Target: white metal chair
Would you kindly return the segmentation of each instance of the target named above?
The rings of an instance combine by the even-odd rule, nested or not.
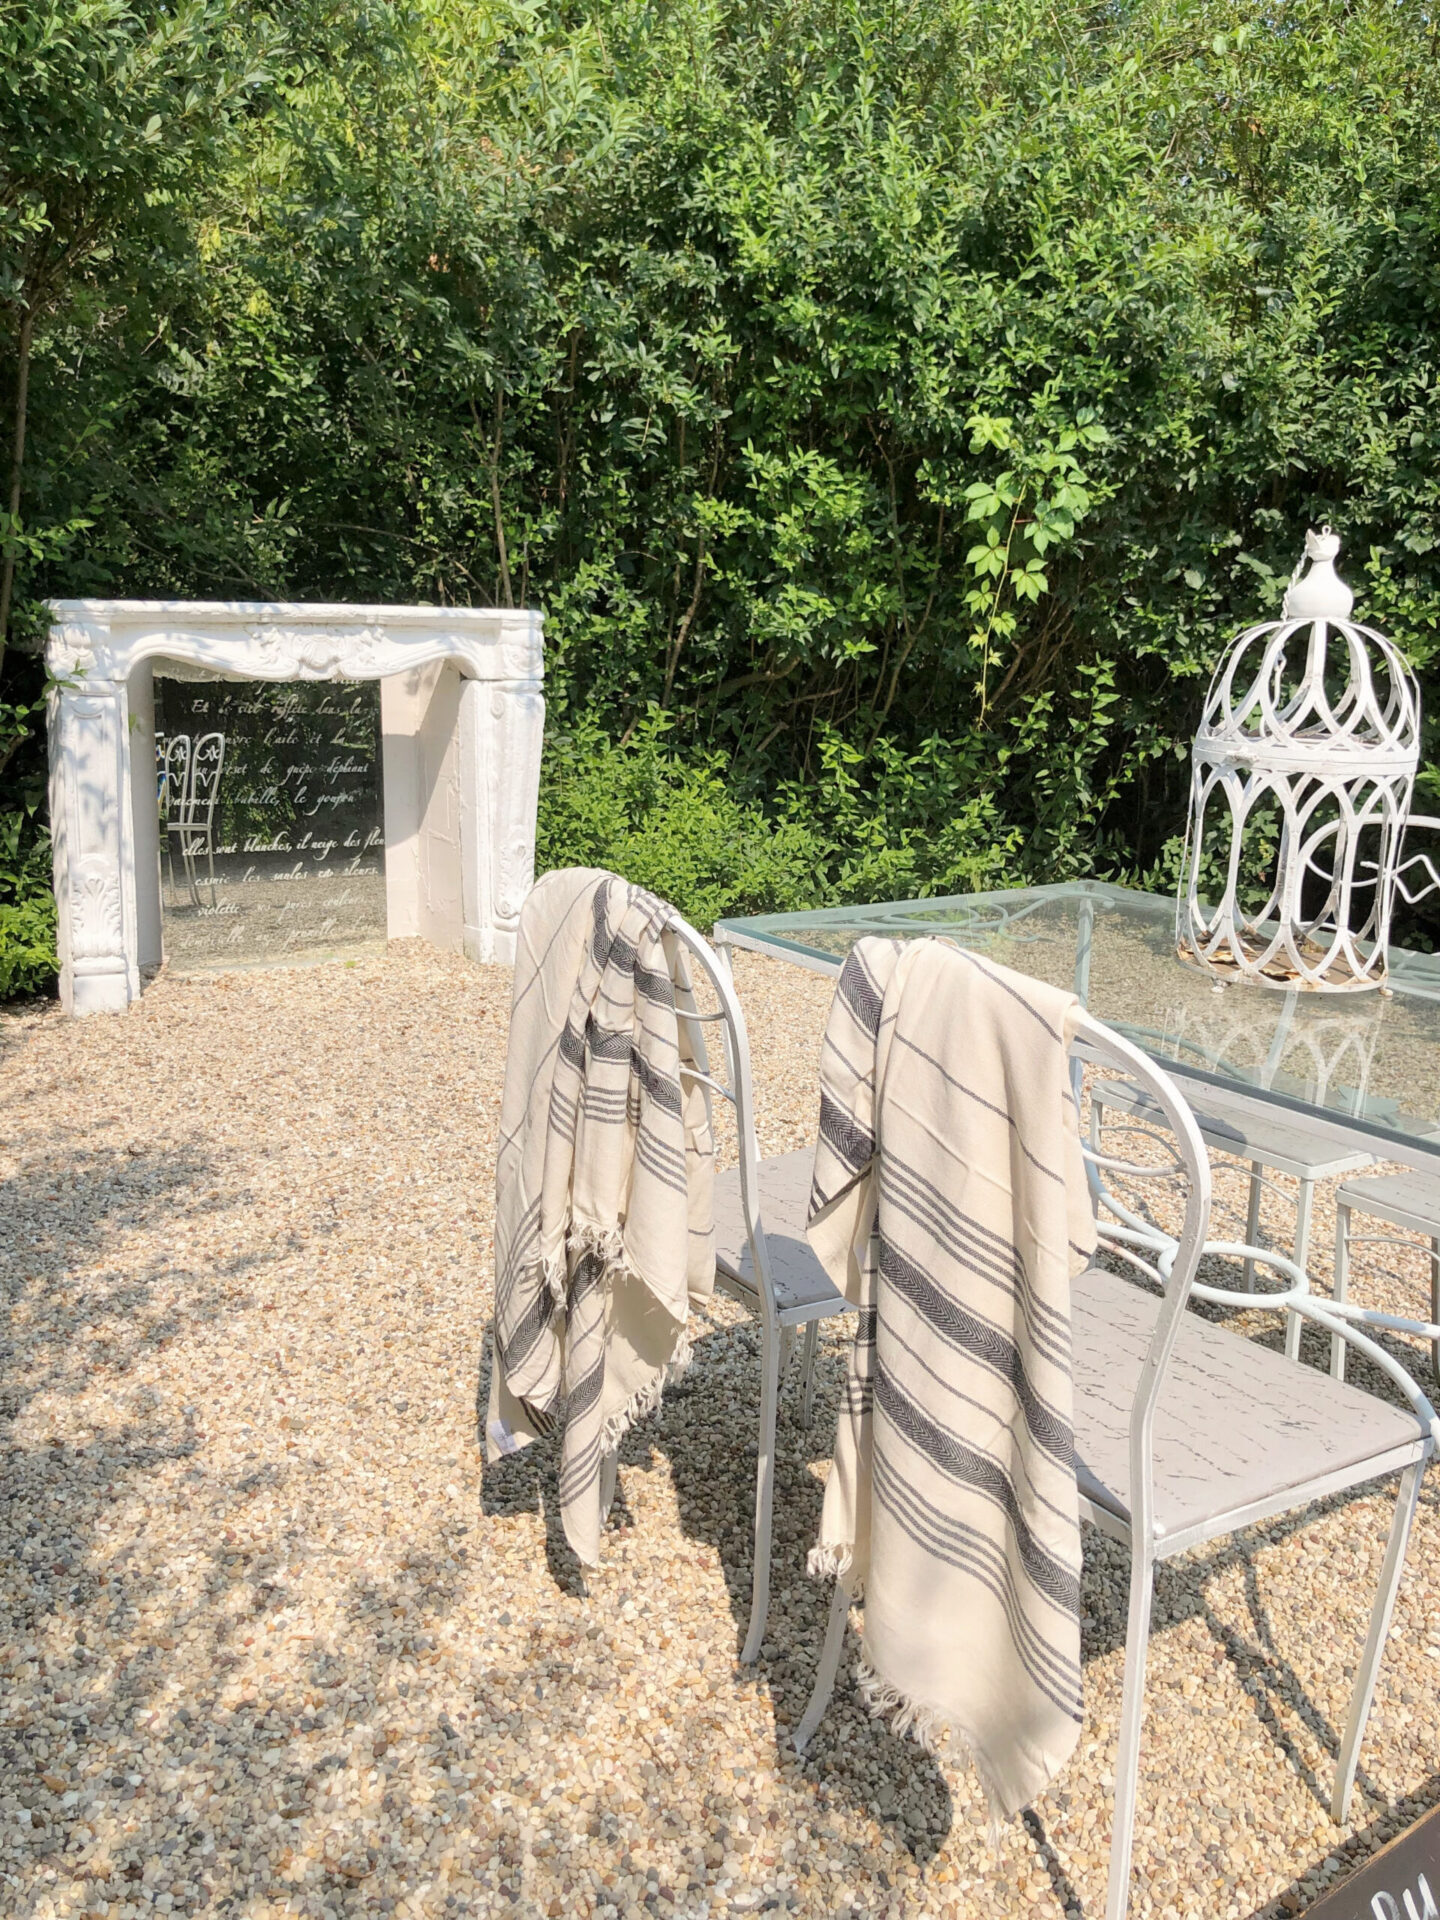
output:
[[[214,861],[214,821],[225,756],[225,734],[216,731],[196,737],[190,752],[181,805],[178,833],[181,854],[193,902],[199,906],[198,860],[203,854],[208,862],[208,880],[211,907],[216,904]]]
[[[1148,1636],[1156,1565],[1193,1547],[1399,1469],[1402,1476],[1381,1576],[1338,1758],[1332,1813],[1343,1822],[1426,1463],[1435,1446],[1435,1417],[1428,1401],[1397,1363],[1310,1297],[1305,1271],[1281,1256],[1240,1243],[1206,1243],[1211,1177],[1199,1129],[1172,1081],[1119,1035],[1086,1018],[1077,1037],[1077,1056],[1123,1077],[1154,1103],[1169,1127],[1174,1156],[1167,1167],[1133,1165],[1087,1149],[1102,1248],[1140,1271],[1141,1283],[1092,1266],[1071,1289],[1075,1440],[1080,1514],[1130,1548],[1131,1574],[1106,1920],[1123,1920],[1128,1904]],[[1297,1313],[1339,1330],[1401,1388],[1408,1412],[1184,1310],[1192,1300]],[[1184,1180],[1184,1218],[1178,1237],[1163,1230],[1105,1186],[1105,1175]],[[1289,1281],[1278,1293],[1253,1295],[1197,1283],[1195,1275],[1202,1250],[1257,1261]],[[795,1740],[803,1753],[829,1703],[850,1605],[838,1585],[812,1695]],[[1106,1081],[1100,1095],[1113,1106],[1119,1090]]]
[[[174,866],[174,841],[181,835],[188,788],[192,740],[187,733],[168,737],[156,736],[158,806],[171,894],[175,891]]]
[[[1440,1385],[1440,1198],[1434,1177],[1409,1172],[1397,1175],[1386,1175],[1342,1184],[1336,1194],[1336,1237],[1332,1311],[1361,1326],[1398,1332],[1430,1341],[1432,1374]],[[1351,1212],[1382,1220],[1387,1225],[1426,1237],[1431,1271],[1429,1321],[1359,1307],[1348,1299],[1349,1249],[1357,1243],[1410,1245],[1397,1234],[1355,1234],[1351,1227]],[[1336,1379],[1344,1379],[1345,1343],[1337,1334],[1332,1337],[1331,1372]]]
[[[835,1288],[803,1235],[813,1160],[813,1148],[761,1161],[758,1153],[748,1037],[744,1018],[727,965],[694,929],[675,913],[669,927],[712,984],[719,1011],[707,1014],[681,1006],[680,1018],[692,1024],[692,1047],[703,1071],[681,1070],[731,1103],[735,1111],[739,1150],[739,1167],[717,1175],[715,1197],[717,1285],[758,1317],[761,1339],[761,1392],[754,1527],[754,1562],[751,1610],[741,1659],[748,1664],[758,1657],[768,1614],[776,1432],[780,1383],[797,1328],[805,1328],[801,1418],[808,1424],[812,1409],[814,1361],[819,1320],[855,1311]],[[725,1080],[713,1076],[704,1043],[703,1023],[718,1024],[724,1041]]]
[[[1260,1209],[1265,1190],[1280,1192],[1265,1170],[1289,1176],[1298,1182],[1295,1198],[1296,1226],[1292,1257],[1298,1268],[1307,1269],[1315,1182],[1353,1172],[1374,1164],[1374,1155],[1357,1146],[1340,1128],[1306,1114],[1286,1112],[1273,1105],[1207,1084],[1183,1083],[1184,1096],[1206,1149],[1250,1162],[1249,1189],[1245,1242],[1254,1247],[1260,1242]],[[1091,1093],[1091,1144],[1100,1147],[1106,1107],[1150,1124],[1163,1120],[1158,1105],[1143,1089],[1126,1081]],[[1302,1317],[1292,1313],[1287,1324],[1286,1349],[1291,1359],[1298,1356]],[[1254,1291],[1255,1259],[1243,1261],[1242,1286],[1247,1295]]]

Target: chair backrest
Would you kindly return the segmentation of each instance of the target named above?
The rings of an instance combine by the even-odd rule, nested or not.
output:
[[[1072,1050],[1077,1108],[1086,1063],[1110,1078],[1121,1076],[1155,1100],[1170,1131],[1168,1136],[1146,1128],[1135,1128],[1161,1156],[1159,1165],[1104,1155],[1095,1137],[1084,1149],[1100,1245],[1143,1273],[1164,1294],[1148,1353],[1139,1377],[1129,1423],[1131,1524],[1137,1533],[1153,1533],[1153,1429],[1166,1371],[1191,1294],[1208,1229],[1211,1200],[1211,1176],[1208,1158],[1191,1110],[1169,1076],[1134,1045],[1086,1014],[1078,1025]],[[1180,1222],[1158,1225],[1111,1191],[1106,1172],[1131,1182],[1151,1180],[1184,1184]]]
[[[191,757],[191,738],[187,733],[168,737],[157,737],[158,795],[161,820],[168,825],[172,818],[179,820],[184,818]]]
[[[1100,1243],[1142,1271],[1165,1296],[1133,1404],[1130,1423],[1132,1521],[1148,1528],[1153,1512],[1153,1425],[1165,1373],[1191,1292],[1209,1221],[1211,1185],[1209,1162],[1192,1114],[1171,1079],[1130,1042],[1086,1015],[1079,1022],[1072,1051],[1077,1106],[1084,1066],[1088,1063],[1111,1076],[1122,1075],[1154,1098],[1172,1129],[1173,1160],[1159,1167],[1105,1156],[1092,1146],[1085,1150]],[[708,1014],[678,1006],[679,1019],[688,1025],[696,1068],[681,1067],[683,1075],[728,1100],[735,1109],[742,1204],[762,1310],[775,1314],[773,1285],[759,1204],[759,1164],[748,1032],[729,969],[709,943],[673,909],[667,930],[691,956],[712,986],[719,1011]],[[1108,1190],[1102,1176],[1106,1171],[1139,1179],[1183,1180],[1186,1188],[1178,1233],[1154,1226]],[[703,1028],[708,1024],[720,1026],[725,1052],[725,1081],[711,1073]]]
[[[761,1310],[770,1321],[776,1318],[774,1287],[759,1205],[759,1162],[748,1034],[743,1013],[727,965],[705,939],[672,908],[667,932],[688,952],[712,987],[719,1010],[703,1014],[694,1006],[676,1008],[680,1019],[687,1027],[697,1068],[682,1066],[682,1075],[705,1088],[707,1103],[716,1092],[734,1108],[738,1139],[741,1200]],[[718,1025],[723,1039],[725,1080],[719,1080],[711,1071],[704,1031],[706,1024]]]
[[[217,731],[199,736],[194,742],[190,763],[190,777],[184,819],[187,827],[202,831],[212,826],[225,755],[225,734]]]

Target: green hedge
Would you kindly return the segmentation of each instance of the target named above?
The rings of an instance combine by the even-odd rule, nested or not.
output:
[[[1022,876],[1017,835],[999,820],[992,803],[964,798],[964,769],[954,765],[946,743],[934,740],[912,757],[888,750],[878,766],[862,771],[859,755],[834,734],[821,743],[818,778],[758,792],[721,753],[684,756],[675,751],[670,717],[653,708],[627,738],[613,742],[590,720],[547,735],[537,838],[537,869],[587,863],[609,868],[667,898],[704,929],[724,915],[797,909],[847,900],[910,897],[1003,885]],[[946,821],[937,833],[928,824],[939,813]]]
[[[15,217],[0,218],[0,329],[14,358],[39,262],[65,262],[35,323],[22,516],[0,536],[18,571],[8,683],[47,593],[540,605],[547,616],[546,858],[605,858],[665,887],[701,919],[728,906],[941,891],[1000,879],[1164,875],[1183,821],[1188,753],[1209,668],[1237,628],[1276,609],[1308,524],[1335,523],[1362,615],[1393,632],[1421,671],[1434,768],[1440,512],[1440,68],[1429,11],[1384,0],[754,0],[602,0],[538,9],[524,0],[185,8],[54,0],[0,14],[3,157]]]
[[[57,976],[55,903],[51,887],[49,838],[32,807],[0,812],[0,1002],[52,992]]]
[[[51,893],[37,889],[33,896],[18,904],[0,904],[0,1001],[53,992],[57,973],[55,909]]]

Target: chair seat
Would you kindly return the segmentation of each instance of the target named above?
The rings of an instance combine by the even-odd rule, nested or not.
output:
[[[1402,1228],[1432,1237],[1440,1236],[1440,1180],[1415,1171],[1346,1182],[1336,1191],[1337,1205],[1346,1206]]]
[[[1176,1085],[1191,1109],[1204,1144],[1211,1150],[1262,1163],[1282,1173],[1305,1179],[1323,1179],[1374,1165],[1374,1155],[1360,1148],[1338,1127],[1208,1085],[1177,1078]],[[1128,1113],[1153,1124],[1164,1124],[1164,1113],[1151,1096],[1130,1082],[1097,1080],[1091,1090],[1105,1108]]]
[[[803,1234],[813,1171],[813,1147],[759,1162],[759,1201],[780,1324],[793,1325],[854,1310],[834,1286]],[[714,1202],[717,1270],[722,1287],[753,1307],[758,1295],[741,1200],[738,1167],[716,1175]]]
[[[1155,1527],[1168,1553],[1339,1487],[1361,1482],[1420,1457],[1425,1443],[1416,1416],[1187,1311],[1183,1317],[1154,1418]],[[1161,1303],[1159,1296],[1115,1274],[1091,1267],[1071,1286],[1077,1476],[1081,1495],[1125,1523],[1130,1519],[1129,1419]]]

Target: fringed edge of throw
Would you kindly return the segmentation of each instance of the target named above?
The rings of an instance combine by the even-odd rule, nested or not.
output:
[[[600,1444],[602,1455],[616,1450],[627,1432],[634,1426],[658,1412],[662,1403],[665,1375],[663,1369],[636,1392],[625,1405],[608,1416],[602,1426]]]
[[[1012,1817],[974,1741],[950,1713],[915,1701],[878,1674],[863,1649],[855,1670],[856,1685],[870,1714],[886,1722],[897,1737],[909,1737],[931,1757],[939,1757],[943,1746],[949,1741],[962,1748],[976,1771],[986,1795],[989,1810],[988,1839],[992,1852],[999,1849],[1004,1828]]]
[[[634,1393],[626,1404],[608,1416],[601,1429],[600,1444],[602,1453],[607,1454],[616,1450],[627,1431],[660,1411],[666,1386],[680,1380],[691,1362],[692,1350],[688,1329],[682,1326],[670,1360],[659,1368],[652,1378]]]
[[[546,1263],[546,1280],[553,1298],[558,1305],[565,1305],[568,1290],[570,1261],[588,1254],[598,1256],[604,1263],[607,1285],[616,1270],[624,1267],[623,1231],[619,1226],[607,1228],[591,1222],[582,1222],[572,1226],[567,1238],[565,1249]]]
[[[566,1299],[568,1282],[568,1265],[566,1253],[563,1248],[541,1263],[541,1281],[545,1293],[554,1307],[564,1307]]]
[[[923,1705],[911,1699],[877,1673],[863,1653],[856,1667],[856,1684],[867,1709],[873,1717],[886,1720],[897,1737],[911,1737],[929,1756],[938,1756],[940,1748],[953,1731],[949,1718],[938,1710]]]
[[[813,1579],[835,1579],[842,1585],[851,1599],[858,1601],[863,1599],[863,1584],[854,1574],[853,1543],[821,1543],[810,1550],[807,1559],[807,1575]]]

